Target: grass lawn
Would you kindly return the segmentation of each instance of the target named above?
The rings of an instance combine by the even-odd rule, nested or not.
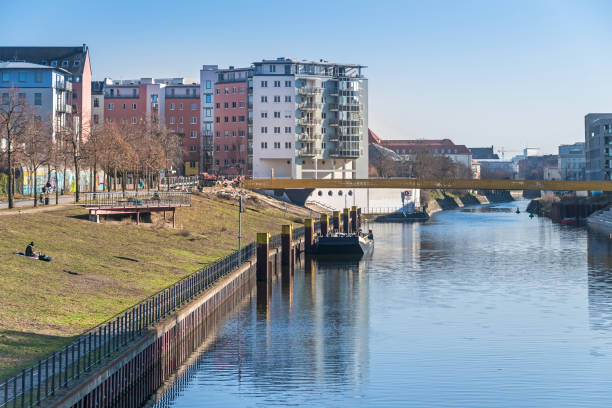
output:
[[[220,199],[210,195],[192,195],[192,207],[177,210],[177,228],[172,230],[170,216],[165,224],[162,215],[152,215],[152,222],[138,226],[128,220],[96,224],[87,220],[87,212],[78,206],[55,211],[27,214],[3,215],[0,219],[0,255],[2,262],[0,269],[0,381],[26,367],[72,340],[77,335],[112,317],[128,307],[236,249],[237,242],[238,218],[236,201]],[[309,214],[303,209],[289,206],[287,213],[282,206],[274,207],[258,198],[247,201],[247,212],[243,214],[243,244],[253,241],[257,232],[279,233],[281,224],[298,221]],[[35,249],[53,257],[53,262],[43,262],[14,255],[17,251],[22,252],[31,240],[35,241]]]

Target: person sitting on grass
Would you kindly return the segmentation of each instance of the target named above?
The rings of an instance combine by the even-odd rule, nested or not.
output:
[[[26,248],[25,252],[25,256],[32,257],[33,257],[36,255],[38,255],[33,251],[34,243],[35,242],[31,242]]]

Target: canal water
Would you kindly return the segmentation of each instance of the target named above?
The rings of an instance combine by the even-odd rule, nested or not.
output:
[[[358,263],[329,264],[317,263],[297,265],[292,281],[279,279],[274,284],[268,305],[254,295],[220,323],[214,338],[201,348],[162,397],[157,407],[320,406],[483,407],[603,407],[612,405],[612,277],[609,241],[580,228],[555,224],[544,218],[530,219],[524,209],[526,202],[520,202],[521,214],[515,214],[516,203],[438,213],[427,224],[371,224],[377,242],[371,257]]]

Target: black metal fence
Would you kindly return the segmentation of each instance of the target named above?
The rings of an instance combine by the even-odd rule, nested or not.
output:
[[[82,204],[88,207],[141,207],[166,206],[170,207],[179,206],[190,206],[191,193],[185,192],[141,191],[136,192],[131,191],[129,192],[89,192],[83,193]]]
[[[0,384],[0,407],[34,407],[63,388],[73,379],[77,379],[143,333],[148,328],[203,292],[219,279],[233,271],[240,265],[256,255],[256,244],[253,242],[163,290],[127,310],[118,316],[80,336],[75,341],[13,377]],[[280,246],[280,234],[272,237],[271,242],[278,243],[275,247]]]

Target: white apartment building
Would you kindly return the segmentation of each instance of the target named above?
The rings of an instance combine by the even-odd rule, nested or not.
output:
[[[201,158],[200,167],[201,171],[211,172],[213,167],[213,151],[214,113],[214,85],[217,79],[218,65],[204,65],[200,71],[200,103],[201,107],[200,109],[201,143]]]
[[[288,58],[278,58],[254,63],[253,86],[253,178],[298,178],[327,179],[368,178],[368,145],[367,140],[368,118],[368,84],[361,72],[363,66],[324,62],[300,61]]]

